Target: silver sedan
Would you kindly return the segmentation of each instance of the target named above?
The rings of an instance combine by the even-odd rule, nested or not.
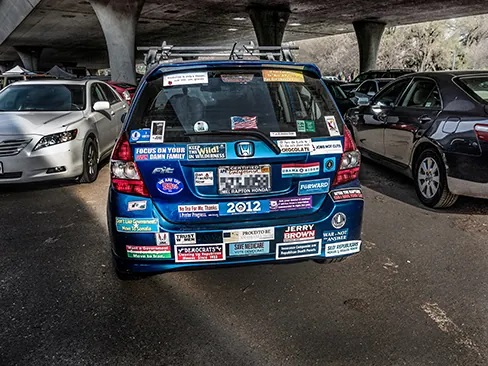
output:
[[[97,178],[99,161],[110,154],[122,127],[122,115],[127,111],[127,105],[108,84],[95,80],[68,81],[64,80],[38,80],[13,83],[0,92],[0,183],[31,182],[56,179],[77,178],[82,182],[92,182]]]

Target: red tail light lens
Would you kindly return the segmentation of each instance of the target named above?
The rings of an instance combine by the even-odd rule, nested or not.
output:
[[[111,180],[113,188],[117,191],[123,193],[140,196],[149,197],[149,193],[142,179],[136,164],[133,160],[133,157],[130,145],[126,134],[122,134],[117,143],[112,154],[111,163]]]
[[[474,128],[476,134],[479,140],[484,142],[488,142],[488,125],[484,124],[476,124]]]
[[[359,151],[357,149],[351,134],[345,125],[344,127],[344,152],[341,157],[341,161],[340,166],[333,183],[333,186],[341,185],[357,179],[359,175],[360,166],[361,158]]]

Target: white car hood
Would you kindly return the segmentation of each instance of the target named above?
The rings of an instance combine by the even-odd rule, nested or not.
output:
[[[27,135],[47,135],[53,133],[64,131],[65,126],[79,121],[84,118],[83,111],[61,111],[59,112],[0,112],[0,136]]]

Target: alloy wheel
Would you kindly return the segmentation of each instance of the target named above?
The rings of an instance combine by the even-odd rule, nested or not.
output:
[[[440,172],[439,167],[436,161],[431,157],[426,157],[420,164],[418,170],[417,180],[419,189],[421,193],[425,198],[430,199],[434,197],[438,191],[440,186]]]

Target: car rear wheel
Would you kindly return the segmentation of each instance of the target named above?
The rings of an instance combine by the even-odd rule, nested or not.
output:
[[[437,152],[432,149],[427,149],[421,153],[417,160],[414,171],[415,185],[417,194],[421,202],[427,206],[434,208],[446,208],[452,206],[457,200],[458,196],[450,192],[447,185],[446,171],[444,163]]]
[[[90,137],[86,140],[83,152],[83,173],[80,177],[80,183],[91,183],[95,181],[98,175],[98,152],[96,144],[92,137]]]

